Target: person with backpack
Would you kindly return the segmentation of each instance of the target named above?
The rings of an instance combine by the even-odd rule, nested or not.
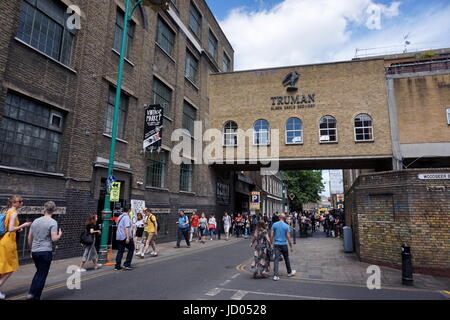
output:
[[[156,240],[158,233],[159,226],[156,217],[150,209],[146,208],[144,209],[147,219],[147,231],[148,235],[147,237],[145,246],[143,246],[141,251],[137,253],[137,256],[143,259],[149,248],[151,246],[153,250],[150,254],[151,256],[155,257],[158,255],[156,247]]]
[[[0,214],[0,288],[19,267],[19,263],[16,240],[16,232],[20,232],[25,228],[31,226],[32,222],[27,222],[19,226],[18,211],[23,206],[23,199],[19,196],[16,195],[9,198],[5,209]],[[5,299],[5,295],[0,292],[0,300]]]
[[[81,237],[81,244],[84,248],[84,252],[83,254],[82,261],[79,268],[79,272],[86,272],[84,266],[87,261],[93,261],[95,270],[102,267],[102,264],[97,264],[97,258],[98,254],[95,246],[96,242],[96,234],[101,235],[101,231],[97,229],[96,224],[97,226],[97,214],[91,214],[89,218],[85,223],[85,229]]]
[[[177,223],[178,227],[177,238],[176,247],[174,248],[180,248],[180,244],[183,236],[185,240],[188,248],[190,248],[189,234],[189,230],[190,226],[189,223],[189,219],[185,214],[183,210],[181,210],[179,214],[179,217],[176,223]]]

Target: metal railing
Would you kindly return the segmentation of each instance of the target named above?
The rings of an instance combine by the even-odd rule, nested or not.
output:
[[[447,59],[442,59],[438,60],[422,62],[413,63],[409,63],[394,65],[385,68],[387,75],[407,73],[428,72],[450,69],[450,58],[445,58]]]

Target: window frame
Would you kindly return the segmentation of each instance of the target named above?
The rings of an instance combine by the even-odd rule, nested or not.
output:
[[[183,108],[182,129],[186,130],[187,134],[188,132],[191,137],[194,137],[195,123],[196,120],[197,122],[198,114],[198,109],[185,100],[184,99]],[[195,113],[195,118],[192,117],[192,115],[185,111],[189,110],[189,109]],[[187,123],[186,119],[190,121],[188,122],[192,122],[192,126],[185,126]],[[193,130],[191,132],[190,128],[191,129]]]
[[[127,117],[128,115],[128,111],[130,103],[130,97],[131,96],[127,95],[122,89],[120,97],[121,101],[119,110],[119,114],[117,132],[116,138],[121,140],[125,140],[125,135],[126,129],[125,131]],[[108,93],[106,107],[106,113],[104,129],[104,134],[108,135],[112,137],[112,127],[114,119],[115,98],[116,92],[116,87],[112,85],[108,85]],[[107,132],[107,127],[109,122],[111,122],[111,132]],[[109,118],[110,112],[112,108],[112,119]],[[112,100],[109,100],[114,96],[114,103],[111,103]],[[121,124],[121,114],[123,114],[123,121]]]
[[[218,39],[212,31],[213,30],[209,29],[208,40],[208,50],[207,48],[208,53],[210,53],[214,60],[217,61],[218,59],[219,40]],[[214,53],[210,52],[211,47],[211,43],[212,44],[214,48]],[[210,41],[213,40],[212,42]]]
[[[120,54],[121,49],[122,37],[125,19],[125,12],[118,6],[116,6],[116,17],[114,26],[113,49]],[[130,60],[130,56],[133,42],[135,35],[136,28],[136,24],[131,18],[128,22],[129,24],[127,30],[127,41],[125,58]],[[118,19],[120,14],[122,15],[122,19]],[[122,21],[122,26],[119,25],[119,21]],[[117,39],[118,43],[115,43]],[[118,31],[119,28],[119,33]]]
[[[174,57],[174,51],[176,47],[176,33],[164,19],[159,15],[158,14],[157,24],[156,37],[156,41],[155,41],[159,47],[163,49],[170,57]],[[160,35],[164,38],[171,47],[168,51],[164,45],[160,43],[159,39]],[[162,30],[168,32],[173,36],[172,42],[165,35],[167,34],[163,32],[160,31]]]
[[[193,164],[191,163],[184,163],[184,162],[180,164],[180,183],[179,188],[181,192],[193,192]],[[187,182],[188,186],[188,190],[184,189],[186,182],[186,177],[187,176],[183,175],[187,173],[189,173],[189,178]]]
[[[199,59],[188,49],[186,49],[185,66],[185,70],[184,75],[186,79],[187,79],[196,85],[197,85],[199,78],[198,80],[199,74]],[[190,76],[189,78],[188,70],[191,70],[191,68],[195,71],[194,75],[194,79],[193,80]],[[196,67],[193,66],[190,62],[190,61],[194,61],[196,63]]]
[[[193,2],[190,2],[189,13],[188,20],[188,24],[189,28],[198,39],[201,39],[202,29],[202,25],[203,19],[202,15],[200,11]],[[198,24],[198,28],[197,32],[192,28],[191,21],[192,21],[191,18],[194,18],[195,22]],[[197,14],[198,18],[198,20],[196,16],[195,18],[193,14],[192,15],[193,12]]]
[[[167,152],[163,151],[157,154],[151,153],[147,159],[146,170],[146,178],[145,182],[147,187],[154,188],[159,188],[161,189],[166,187],[167,163],[167,159],[168,157]],[[155,182],[155,176],[158,181],[160,185],[154,185],[153,182]],[[157,167],[158,175],[154,175],[155,173],[155,165],[160,167]],[[152,172],[151,179],[150,178],[150,172]],[[152,167],[152,171],[150,171],[150,167]],[[156,159],[157,156],[160,159]],[[150,180],[152,181],[149,183]]]
[[[173,89],[168,86],[156,76],[153,76],[152,87],[152,98],[153,104],[157,104],[158,102],[156,98],[157,95],[161,100],[168,102],[167,107],[159,102],[164,109],[164,114],[166,117],[170,116],[172,111],[173,97]],[[170,101],[167,101],[165,97],[155,91],[155,84],[159,84],[161,88],[167,89],[170,94]]]
[[[319,140],[320,144],[327,144],[338,143],[339,139],[338,138],[338,132],[337,121],[335,117],[330,115],[326,115],[326,116],[321,117],[319,121]],[[322,130],[327,130],[327,131],[334,130],[335,130],[335,134],[336,138],[334,141],[327,140],[329,141],[323,140],[321,139],[323,135],[322,134]],[[330,118],[334,119],[335,124],[335,128],[331,128],[331,130],[328,126],[326,127],[328,128],[324,129],[321,128],[322,120],[327,119],[325,118]],[[327,122],[327,126],[328,125],[329,122]]]
[[[286,145],[299,145],[303,144],[303,124],[302,120],[296,117],[291,117],[286,121],[285,128],[285,141]],[[300,133],[300,142],[288,142],[288,132],[297,132],[299,131]],[[298,130],[294,129],[290,130],[289,131],[287,127],[290,120],[298,120],[300,123],[300,129]]]
[[[222,140],[224,148],[225,147],[234,147],[238,146],[238,130],[239,128],[236,122],[231,120],[226,122],[225,123],[223,126],[223,140]],[[226,138],[231,136],[232,137],[236,137],[232,140],[236,143],[232,144],[227,144],[226,142],[231,140]],[[228,132],[225,130],[229,129],[233,129],[233,123],[235,126],[235,131],[233,132]],[[227,129],[227,125],[230,125],[230,127],[228,128]]]
[[[447,108],[446,110],[447,120],[447,124],[450,125],[450,108]]]
[[[354,133],[354,141],[358,143],[371,142],[375,141],[374,136],[374,132],[373,119],[370,115],[365,113],[361,113],[354,117],[353,121]],[[362,127],[356,127],[356,119],[362,116],[366,116],[371,119],[370,120],[371,125],[366,127],[365,125],[364,127],[364,123],[366,120],[361,121],[363,125]],[[363,130],[363,140],[359,140],[358,141],[357,136],[362,134],[357,134],[356,130],[358,129]],[[371,139],[365,139],[366,132],[365,134],[364,130],[366,129],[370,129],[370,131]]]
[[[232,72],[230,71],[231,69],[231,59],[225,51],[224,50],[223,57],[223,72]],[[226,59],[228,62],[228,64],[225,64]],[[225,66],[227,66],[227,68],[225,71]]]
[[[260,119],[256,121],[255,122],[253,125],[253,145],[256,146],[269,146],[270,144],[270,124],[267,120],[263,119]],[[265,131],[256,130],[256,126],[259,121],[265,121],[267,124],[267,143],[256,143],[256,136],[257,136],[259,132],[263,132]]]

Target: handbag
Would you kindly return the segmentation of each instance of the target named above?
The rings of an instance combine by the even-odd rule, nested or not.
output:
[[[208,229],[211,229],[209,230],[214,229],[217,227],[213,224],[209,224]]]
[[[94,241],[94,235],[90,233],[86,230],[84,230],[81,234],[80,238],[80,242],[84,245],[92,245]]]

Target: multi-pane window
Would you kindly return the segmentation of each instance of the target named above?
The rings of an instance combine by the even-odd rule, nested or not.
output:
[[[63,114],[47,106],[13,93],[8,92],[5,103],[5,112],[0,124],[0,164],[2,165],[42,171],[49,172],[56,172],[58,156],[62,135],[62,131],[64,119]]]
[[[181,191],[192,192],[192,187],[193,169],[193,165],[191,164],[186,164],[182,163],[180,167],[180,189]]]
[[[302,135],[303,131],[302,122],[300,119],[296,118],[290,118],[286,123],[286,144],[300,144],[303,142]]]
[[[17,33],[17,38],[56,60],[66,65],[70,65],[72,51],[75,35],[75,29],[68,29],[66,22],[69,16],[66,12],[67,8],[58,1],[48,0],[23,0],[22,2],[18,32]]]
[[[218,41],[217,39],[211,31],[209,32],[208,45],[208,51],[215,60],[217,60],[218,45]]]
[[[372,119],[369,115],[365,114],[359,114],[355,119],[354,125],[355,129],[355,140],[358,141],[373,141],[373,128]]]
[[[230,67],[231,65],[231,61],[230,59],[224,51],[223,60],[223,72],[227,72],[231,71]]]
[[[185,77],[192,81],[193,83],[197,83],[198,65],[198,60],[188,51],[186,52],[185,71]]]
[[[167,24],[167,23],[160,18],[158,18],[157,31],[157,37],[156,41],[159,46],[163,49],[170,55],[174,54],[173,53],[174,46],[175,42],[175,34],[172,30]]]
[[[192,136],[194,136],[194,125],[197,118],[197,110],[192,106],[186,102],[184,102],[183,113],[183,122],[182,124],[184,129],[187,129],[191,135]]]
[[[337,140],[337,123],[335,118],[331,116],[324,116],[320,121],[320,142],[323,143],[332,142],[336,142]]]
[[[255,122],[254,127],[254,145],[267,145],[270,143],[269,134],[269,123],[265,120],[259,120]]]
[[[107,108],[107,113],[105,127],[105,133],[112,136],[112,131],[115,105],[116,89],[115,87],[110,86],[108,95]],[[124,139],[125,135],[125,123],[128,107],[128,102],[129,104],[128,98],[125,94],[121,94],[120,103],[119,113],[117,134],[117,138]]]
[[[160,153],[151,153],[148,160],[147,169],[146,185],[152,187],[163,188],[165,185],[166,163],[166,155],[165,151]]]
[[[196,7],[191,3],[190,7],[189,16],[189,26],[194,33],[199,37],[201,36],[201,28],[202,18],[200,13]]]
[[[119,8],[117,8],[115,28],[114,42],[113,47],[116,51],[120,53],[121,49],[123,31],[124,27],[124,17],[125,15],[123,11]],[[126,58],[127,57],[128,59],[129,55],[130,49],[132,45],[132,41],[134,37],[135,28],[135,24],[131,19],[128,24],[127,33]]]
[[[155,77],[153,79],[153,87],[152,92],[153,100],[153,104],[160,104],[164,109],[164,113],[165,115],[169,115],[170,113],[172,101],[172,90],[168,87],[165,84]]]
[[[238,129],[238,125],[233,121],[228,121],[224,126],[224,146],[237,146],[237,141],[238,135],[237,133]]]
[[[449,107],[446,111],[447,115],[447,121],[450,126],[450,109]]]

